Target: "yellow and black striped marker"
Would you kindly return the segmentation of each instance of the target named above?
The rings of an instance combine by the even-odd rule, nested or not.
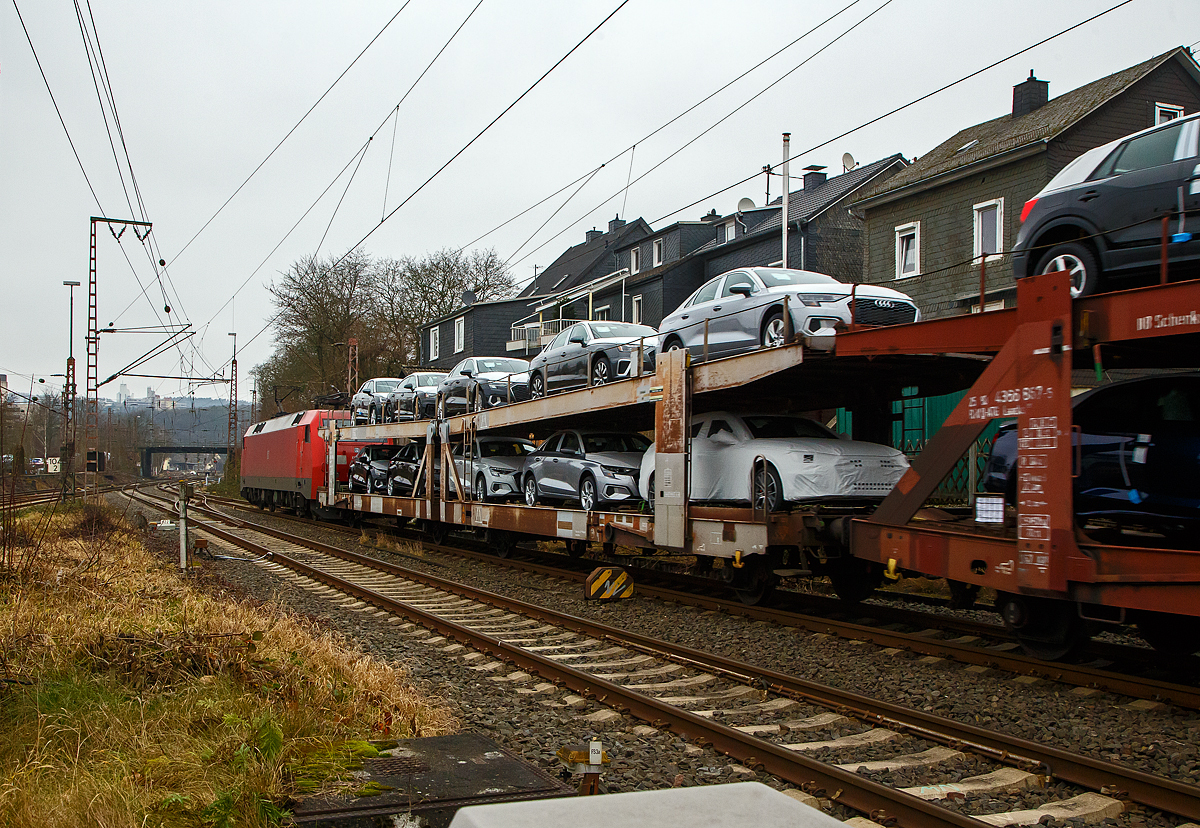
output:
[[[592,571],[585,581],[586,600],[608,601],[633,597],[634,591],[634,581],[627,571],[619,567],[602,566]]]

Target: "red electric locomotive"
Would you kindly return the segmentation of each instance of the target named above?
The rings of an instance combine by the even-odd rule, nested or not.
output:
[[[316,502],[318,490],[326,483],[328,447],[320,435],[320,429],[330,420],[350,420],[349,411],[307,410],[291,414],[285,414],[256,424],[247,429],[243,437],[241,468],[241,494],[249,502],[262,508],[274,509],[280,507],[294,510],[297,514],[306,515],[321,508]],[[349,461],[366,442],[342,441],[337,444],[337,479],[340,484],[347,483]]]

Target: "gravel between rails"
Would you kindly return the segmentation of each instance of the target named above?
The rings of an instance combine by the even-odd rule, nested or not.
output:
[[[1200,713],[1163,705],[1148,710],[1130,706],[1127,698],[952,664],[926,660],[872,646],[647,598],[609,604],[586,602],[578,585],[550,577],[530,576],[493,564],[432,552],[422,552],[420,560],[361,545],[358,551],[545,606],[917,708],[1087,754],[1192,784],[1200,783]],[[217,561],[205,564],[234,589],[305,614],[322,617],[367,652],[402,665],[432,693],[444,698],[458,710],[464,729],[482,731],[545,770],[559,771],[555,749],[599,733],[615,761],[603,787],[613,792],[757,778],[780,789],[791,787],[779,780],[751,772],[707,749],[701,750],[665,732],[647,732],[640,722],[624,717],[600,725],[581,718],[598,709],[590,704],[576,708],[549,707],[534,695],[519,695],[482,678],[466,664],[368,615],[335,607],[246,563]],[[345,535],[257,514],[252,519],[354,549]],[[1045,800],[1046,791],[991,796],[992,808],[970,802],[970,812],[997,811]],[[1105,825],[1173,825],[1172,821],[1133,809]],[[976,761],[969,758],[946,769],[947,781],[977,773]],[[835,805],[830,812],[843,819],[851,815]],[[854,761],[870,759],[869,750]]]

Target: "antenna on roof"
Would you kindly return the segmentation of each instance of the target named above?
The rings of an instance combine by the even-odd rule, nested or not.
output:
[[[842,157],[842,161],[844,172],[848,172],[855,168],[856,164],[855,160],[849,152],[845,152]]]
[[[467,289],[462,293],[461,300],[463,305],[468,307],[477,301],[477,296],[473,290]]]
[[[755,205],[752,199],[748,197],[744,197],[738,201],[737,209],[739,213],[749,211],[755,209]]]

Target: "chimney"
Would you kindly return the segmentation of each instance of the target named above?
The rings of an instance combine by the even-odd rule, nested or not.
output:
[[[1036,79],[1031,69],[1029,77],[1021,83],[1013,87],[1013,95],[1012,118],[1015,119],[1023,116],[1045,105],[1048,101],[1048,82]]]
[[[824,183],[827,177],[824,166],[818,165],[811,165],[804,168],[804,173],[802,181],[803,189],[808,190]]]
[[[701,221],[705,223],[712,223],[717,221],[721,218],[713,208],[710,212],[701,217]]]
[[[624,226],[626,222],[620,219],[618,214],[615,218],[608,223],[608,232],[611,233]]]
[[[585,231],[585,242],[589,243],[601,237],[604,233],[593,228],[591,230]]]

